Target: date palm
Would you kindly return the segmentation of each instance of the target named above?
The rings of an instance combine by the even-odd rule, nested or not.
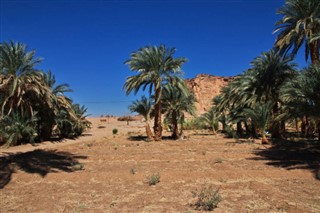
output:
[[[273,103],[269,102],[267,103],[257,104],[255,107],[251,108],[247,108],[243,109],[243,113],[246,117],[250,118],[252,123],[260,130],[262,139],[262,144],[267,143],[268,143],[268,139],[266,137],[266,129],[268,125],[270,118],[271,118],[272,104]]]
[[[146,131],[147,137],[149,141],[152,141],[153,139],[152,131],[151,131],[149,122],[150,120],[152,110],[152,106],[153,102],[151,98],[147,98],[144,96],[142,96],[141,100],[137,100],[132,103],[129,107],[129,109],[131,112],[135,112],[143,116],[145,120],[146,124]]]
[[[285,4],[280,10],[279,8],[278,14],[282,15],[282,19],[276,23],[276,28],[274,32],[279,32],[275,44],[275,48],[279,50],[281,54],[289,53],[292,57],[297,54],[298,51],[303,44],[305,45],[305,56],[307,61],[309,55],[311,56],[311,60],[313,64],[319,63],[319,50],[320,40],[318,36],[320,32],[320,0],[286,0]]]
[[[38,121],[38,132],[40,140],[49,140],[52,136],[53,127],[56,123],[55,121],[58,115],[58,111],[63,109],[70,115],[74,118],[76,118],[74,111],[72,109],[72,104],[70,99],[63,93],[72,91],[68,84],[62,84],[56,85],[55,75],[50,71],[47,72],[41,72],[40,74],[42,78],[43,83],[49,88],[51,95],[50,100],[45,100],[41,99],[35,102],[34,107],[38,113],[39,118]]]
[[[131,54],[131,58],[124,63],[129,66],[130,70],[135,72],[138,74],[127,78],[124,87],[124,88],[128,96],[131,92],[137,93],[140,89],[145,90],[148,86],[149,90],[149,93],[153,95],[155,100],[154,109],[155,116],[154,121],[154,132],[156,141],[161,140],[162,134],[161,115],[162,107],[162,103],[161,99],[163,87],[173,76],[180,75],[182,74],[181,68],[183,64],[187,61],[186,58],[181,57],[179,58],[173,58],[173,55],[177,49],[173,48],[168,48],[163,45],[159,46],[147,46],[139,49]]]
[[[6,115],[10,114],[14,110],[18,110],[23,117],[26,113],[32,116],[34,112],[32,98],[40,98],[44,100],[48,100],[51,98],[49,89],[43,82],[39,71],[34,68],[42,60],[39,58],[34,58],[35,51],[28,52],[26,46],[20,43],[15,43],[11,41],[11,42],[0,44],[0,72],[1,114]]]
[[[209,110],[209,111],[205,113],[201,116],[201,120],[212,129],[212,132],[215,136],[216,134],[218,129],[219,123],[217,122],[219,122],[218,118],[216,114],[217,114],[216,109],[215,107],[214,107]]]
[[[319,92],[320,84],[320,64],[316,65],[311,65],[307,68],[302,71],[296,78],[289,82],[282,88],[281,92],[281,96],[282,101],[286,104],[287,113],[289,118],[298,118],[296,117],[305,118],[313,117],[317,122],[317,126],[319,135],[320,137],[320,96]],[[306,124],[303,122],[302,129],[303,134],[306,129],[304,129]]]
[[[194,106],[195,99],[193,93],[190,92],[183,80],[176,78],[175,80],[168,83],[164,86],[163,91],[162,100],[163,106],[163,110],[165,113],[167,119],[171,122],[172,126],[172,139],[178,139],[182,134],[183,129],[184,112],[186,112],[193,116],[195,115],[195,104]],[[179,120],[181,121],[181,129],[180,134],[178,126]]]

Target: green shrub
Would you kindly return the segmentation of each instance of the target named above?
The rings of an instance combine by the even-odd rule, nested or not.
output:
[[[183,128],[186,130],[197,130],[204,129],[208,128],[206,126],[200,117],[196,118],[194,118],[190,120],[185,121],[183,124]]]
[[[196,198],[196,203],[195,201],[194,206],[196,210],[207,211],[211,211],[216,208],[220,201],[221,203],[222,199],[222,198],[220,194],[219,193],[219,189],[217,190],[214,189],[213,186],[209,185],[211,186],[204,187],[197,191],[196,192],[192,192],[194,198]]]
[[[156,174],[153,174],[147,177],[147,181],[150,186],[153,185],[155,185],[160,182],[160,177],[159,173],[154,173]]]
[[[112,131],[113,135],[116,135],[118,133],[118,129],[114,128]]]

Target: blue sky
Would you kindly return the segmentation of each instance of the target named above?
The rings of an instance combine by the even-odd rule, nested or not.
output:
[[[249,63],[262,52],[270,50],[275,40],[276,36],[272,34],[275,22],[281,18],[276,13],[277,9],[283,5],[285,1],[277,0],[155,0],[37,0],[0,0],[0,42],[11,40],[22,42],[28,45],[29,49],[36,49],[36,55],[44,59],[39,68],[45,70],[51,70],[56,76],[58,83],[68,83],[75,92],[68,94],[76,102],[87,105],[90,114],[97,116],[103,114],[113,114],[120,115],[129,113],[128,106],[130,102],[141,97],[132,95],[126,96],[122,88],[126,78],[133,74],[123,62],[128,59],[131,53],[139,48],[150,44],[155,45],[164,44],[169,47],[177,47],[176,57],[184,56],[190,60],[184,65],[183,70],[186,78],[191,78],[200,73],[204,73],[221,76],[231,76],[239,74],[250,67]],[[306,65],[302,50],[296,61],[302,67]]]

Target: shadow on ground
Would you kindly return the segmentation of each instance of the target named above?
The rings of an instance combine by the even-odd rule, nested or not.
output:
[[[19,170],[29,173],[36,173],[44,177],[49,173],[52,173],[61,171],[68,172],[72,172],[75,165],[79,164],[78,159],[86,159],[86,156],[82,156],[74,155],[68,152],[60,152],[56,150],[42,150],[38,149],[40,150],[36,150],[24,153],[9,154],[4,157],[0,157],[0,189],[2,188],[10,182],[12,174],[16,171]]]
[[[253,160],[268,160],[267,165],[278,167],[285,168],[289,170],[298,169],[305,169],[310,170],[314,173],[316,178],[319,179],[320,169],[320,143],[314,142],[293,142],[288,141],[275,144],[270,148],[261,150],[260,148],[254,152],[258,157],[250,158]]]

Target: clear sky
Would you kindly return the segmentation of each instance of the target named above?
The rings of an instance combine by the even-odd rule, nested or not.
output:
[[[272,34],[275,22],[281,18],[275,12],[284,4],[284,0],[0,0],[0,42],[12,40],[22,42],[28,45],[29,49],[36,49],[36,55],[44,59],[39,68],[45,70],[51,70],[56,76],[58,83],[68,83],[75,92],[68,94],[76,102],[87,105],[90,114],[97,116],[103,114],[129,114],[128,106],[130,102],[141,97],[132,95],[126,96],[122,88],[126,78],[133,74],[123,62],[128,59],[131,53],[139,48],[150,44],[155,45],[164,44],[169,47],[177,47],[176,57],[181,56],[188,58],[189,62],[184,65],[183,69],[186,78],[191,78],[200,73],[204,73],[221,76],[231,76],[239,74],[250,67],[249,63],[263,51],[267,51],[273,46],[276,36]],[[302,67],[306,65],[303,55],[303,49],[296,61]]]

